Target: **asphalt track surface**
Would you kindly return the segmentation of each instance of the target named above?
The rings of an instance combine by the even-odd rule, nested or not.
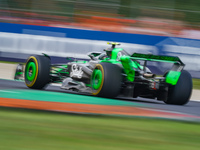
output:
[[[190,100],[190,102],[185,105],[181,106],[173,105],[168,105],[161,101],[154,100],[150,99],[138,98],[135,99],[131,98],[118,97],[117,99],[116,97],[116,101],[120,101],[129,102],[135,105],[141,106],[145,108],[157,109],[166,111],[167,112],[174,112],[183,114],[192,115],[199,117],[200,117],[200,102]],[[28,88],[27,88],[24,82],[19,81],[5,80],[0,79],[0,91],[7,90],[33,90]],[[55,92],[59,94],[60,93],[68,93],[70,92],[62,89],[61,90],[59,86],[50,85],[44,90],[46,91]],[[76,94],[75,92],[74,94]],[[1,98],[1,94],[0,96]]]

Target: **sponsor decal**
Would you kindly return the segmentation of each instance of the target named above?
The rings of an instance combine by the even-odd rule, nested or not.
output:
[[[120,52],[118,52],[117,57],[117,61],[119,61],[121,56],[122,56],[124,55]]]
[[[177,57],[169,56],[161,56],[157,55],[145,54],[134,53],[132,56],[132,57],[143,58],[149,59],[160,60],[175,61],[179,61],[181,60]]]
[[[83,67],[80,67],[76,64],[72,64],[71,69],[70,77],[73,77],[82,78],[83,73],[82,68]]]

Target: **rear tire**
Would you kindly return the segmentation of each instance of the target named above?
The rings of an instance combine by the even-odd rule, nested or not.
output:
[[[92,94],[96,96],[104,97],[113,98],[119,95],[121,86],[122,78],[122,74],[121,76],[122,71],[120,67],[114,64],[108,63],[100,63],[102,64],[97,64],[93,72],[91,79]]]
[[[25,82],[27,86],[28,87],[34,89],[41,89],[43,88],[49,83],[50,79],[50,59],[47,57],[45,56],[41,56],[38,55],[34,56],[30,56],[27,60],[25,68],[24,76],[25,78]]]
[[[193,84],[192,83],[192,78],[189,72],[188,72],[184,70],[183,70],[176,85],[172,86],[169,87],[168,96],[167,100],[163,102],[167,103],[165,104],[183,105],[189,102],[189,101],[192,91]]]

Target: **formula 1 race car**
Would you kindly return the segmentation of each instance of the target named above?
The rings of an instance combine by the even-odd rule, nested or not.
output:
[[[130,55],[124,49],[116,47],[119,43],[107,43],[111,44],[111,48],[105,49],[104,52],[92,52],[88,54],[91,60],[85,61],[69,61],[65,64],[51,64],[51,59],[47,54],[31,56],[27,59],[25,66],[19,65],[16,70],[15,79],[19,79],[23,77],[27,87],[34,89],[41,89],[46,87],[50,83],[62,83],[61,88],[63,89],[70,90],[102,97],[113,98],[119,95],[136,98],[137,97],[149,98],[161,100],[168,104],[183,105],[189,101],[192,90],[192,77],[187,71],[183,69],[185,65],[178,57],[170,56],[163,56],[148,54],[134,53]],[[162,75],[157,76],[146,66],[149,61],[163,62],[172,64],[171,69],[167,71]]]

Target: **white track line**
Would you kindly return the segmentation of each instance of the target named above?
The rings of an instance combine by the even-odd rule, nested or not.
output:
[[[0,90],[0,92],[13,93],[20,93],[18,92],[10,91],[4,90]]]
[[[200,102],[200,100],[189,100],[191,101]]]

